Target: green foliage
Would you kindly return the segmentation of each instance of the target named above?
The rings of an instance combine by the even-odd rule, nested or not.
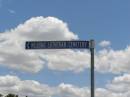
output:
[[[4,96],[1,94],[0,93],[0,97],[18,97],[20,96],[10,93],[8,94],[5,96]],[[27,95],[26,97],[28,97]]]
[[[0,93],[0,97],[3,97],[2,93],[1,95]]]
[[[13,94],[9,94],[4,97],[19,97],[17,95]]]

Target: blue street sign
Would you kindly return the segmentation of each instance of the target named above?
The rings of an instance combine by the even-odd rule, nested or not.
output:
[[[27,41],[25,45],[25,48],[28,49],[82,49],[89,48],[89,41]]]

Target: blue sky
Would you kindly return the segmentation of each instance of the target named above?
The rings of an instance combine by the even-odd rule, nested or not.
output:
[[[16,27],[19,24],[34,16],[53,16],[58,18],[68,23],[69,27],[71,30],[79,35],[81,39],[87,39],[93,37],[97,39],[98,41],[106,39],[109,40],[113,41],[113,45],[115,48],[123,46],[118,43],[118,42],[122,42],[120,43],[125,45],[123,47],[124,47],[129,43],[128,38],[129,40],[128,34],[130,29],[129,28],[130,18],[129,20],[130,15],[129,11],[130,7],[129,5],[130,1],[128,0],[122,1],[124,0],[97,0],[99,1],[93,0],[95,1],[87,0],[78,1],[70,0],[72,1],[58,0],[53,1],[49,0],[37,0],[39,1],[33,0],[24,0],[20,1],[14,0],[3,0],[0,8],[1,16],[0,15],[1,25],[1,31],[4,31],[8,29]],[[14,10],[15,12],[14,14],[10,14],[9,10]],[[118,37],[119,38],[115,39],[117,36],[117,32],[118,33]]]
[[[67,23],[70,31],[74,32],[74,34],[77,34],[80,39],[83,40],[95,39],[96,41],[96,51],[102,51],[102,50],[107,48],[108,52],[112,50],[116,52],[120,50],[125,51],[126,47],[130,45],[129,37],[130,33],[130,1],[128,0],[0,0],[0,32],[5,32],[15,28],[20,24],[22,24],[26,21],[33,17],[37,17],[41,16],[46,17],[51,16],[57,18],[62,21]],[[75,73],[71,71],[64,71],[50,70],[46,67],[39,72],[37,73],[32,73],[16,70],[18,69],[13,69],[7,66],[2,65],[0,68],[0,75],[2,76],[9,75],[7,74],[17,76],[23,80],[35,80],[41,83],[47,84],[51,86],[56,86],[60,84],[61,83],[65,83],[75,85],[81,87],[89,86],[90,84],[90,76],[89,69],[85,69],[85,70],[79,73]],[[105,88],[106,84],[110,82],[114,77],[119,76],[125,73],[129,72],[125,71],[118,73],[108,72],[104,73],[97,71],[96,72],[96,87],[98,87]],[[103,41],[107,41],[111,42],[109,47],[104,48],[103,47],[98,45]]]

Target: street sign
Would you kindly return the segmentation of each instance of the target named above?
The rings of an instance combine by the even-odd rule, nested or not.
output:
[[[77,48],[81,49],[84,49],[89,48],[89,41],[27,41],[25,45],[25,48],[28,49],[79,49]]]
[[[91,97],[95,97],[95,79],[94,75],[95,77],[94,68],[94,55],[95,41],[93,40],[89,40],[91,41],[27,41],[25,44],[25,49],[29,50],[30,49],[38,49],[36,50],[41,49],[90,49],[91,55]]]

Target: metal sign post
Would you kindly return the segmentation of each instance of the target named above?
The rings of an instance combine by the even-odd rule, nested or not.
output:
[[[95,97],[95,86],[94,81],[95,83],[94,74],[94,52],[95,44],[94,40],[89,40],[91,41],[27,41],[25,45],[25,49],[29,50],[32,49],[38,50],[39,49],[90,49],[91,55],[91,97]]]
[[[95,82],[94,84],[95,80],[94,67],[94,50],[95,44],[94,40],[90,40],[90,45],[91,59],[91,97],[95,97]]]

